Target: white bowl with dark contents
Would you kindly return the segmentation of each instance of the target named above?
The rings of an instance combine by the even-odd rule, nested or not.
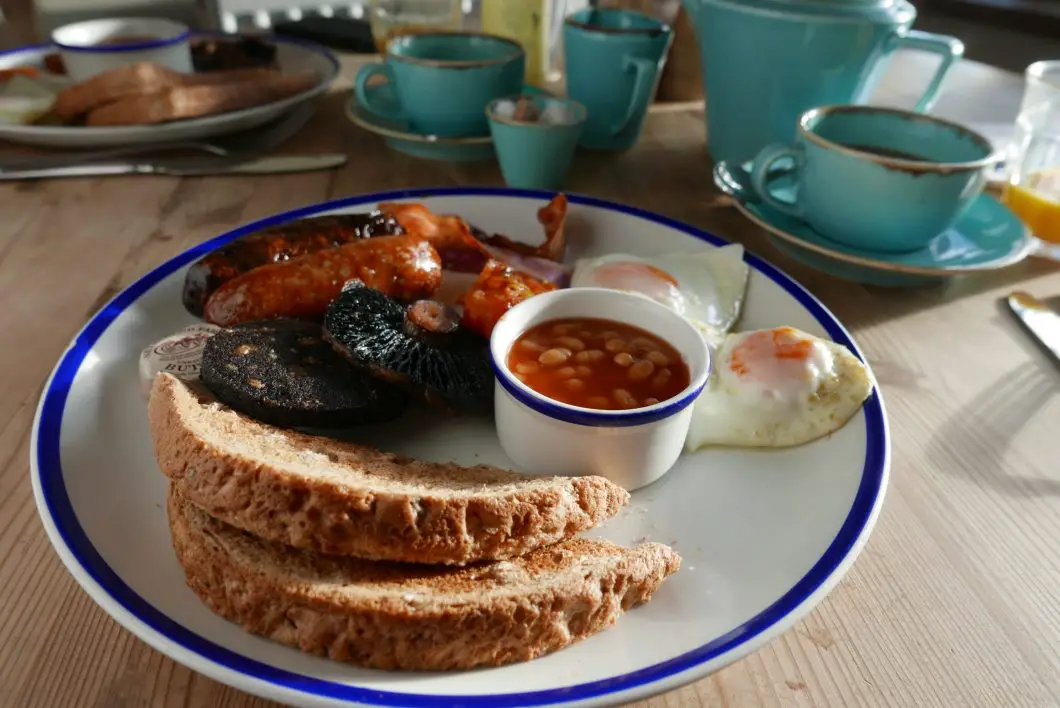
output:
[[[150,62],[181,73],[191,73],[193,69],[190,47],[190,30],[185,24],[162,18],[106,18],[68,24],[54,30],[51,35],[52,42],[58,49],[69,77],[76,82],[83,81],[105,71],[122,66],[143,62]]]
[[[681,453],[690,424],[693,403],[703,389],[710,372],[710,353],[698,330],[680,315],[641,295],[600,288],[579,288],[542,293],[515,306],[500,319],[491,334],[490,353],[495,375],[495,418],[500,445],[520,470],[535,475],[602,475],[631,491],[656,481],[672,467]]]

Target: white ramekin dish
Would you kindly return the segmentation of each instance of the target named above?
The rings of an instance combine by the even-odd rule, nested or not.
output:
[[[190,73],[193,69],[189,39],[191,31],[185,24],[162,18],[108,18],[86,21],[65,25],[54,30],[51,35],[52,42],[58,49],[69,77],[77,83],[104,71],[125,65],[143,62],[152,62],[182,73]],[[143,41],[109,45],[100,43],[124,37],[143,38]]]
[[[501,446],[519,469],[528,474],[573,476],[602,475],[630,491],[648,485],[666,474],[681,454],[690,423],[693,403],[703,389],[710,372],[710,353],[698,330],[685,319],[664,306],[640,295],[600,288],[576,288],[547,292],[523,301],[507,312],[497,323],[490,338],[490,355],[495,374],[495,420]],[[517,338],[533,326],[546,321],[571,317],[586,317],[608,319],[639,327],[669,342],[683,357],[690,373],[690,384],[674,397],[651,406],[627,410],[600,410],[564,404],[542,395],[518,380],[507,367],[509,352]]]

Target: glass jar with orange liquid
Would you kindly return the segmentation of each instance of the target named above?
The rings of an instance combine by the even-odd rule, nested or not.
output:
[[[1043,255],[1060,256],[1060,61],[1042,61],[1031,65],[1026,71],[1027,85],[1013,139],[1006,158],[1006,183],[1002,199],[1020,218],[1036,238],[1043,243]]]
[[[391,38],[403,35],[445,31],[459,31],[463,24],[463,12],[461,0],[371,0],[369,11],[369,21],[377,51],[381,54],[385,53],[387,43]]]

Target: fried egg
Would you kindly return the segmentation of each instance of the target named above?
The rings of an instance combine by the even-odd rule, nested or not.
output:
[[[743,259],[744,249],[739,243],[692,253],[675,253],[649,257],[615,254],[594,258],[579,259],[575,263],[570,287],[599,287],[637,293],[659,302],[687,319],[700,329],[713,351],[739,319],[747,287],[749,268]]]
[[[16,75],[0,83],[0,124],[9,124],[13,125],[30,124],[48,112],[55,100],[56,88],[36,79]]]
[[[779,327],[731,334],[725,337],[713,358],[711,375],[705,388],[695,403],[686,448],[690,451],[709,445],[779,448],[804,444],[838,430],[856,413],[871,393],[873,386],[868,370],[858,358],[845,347],[790,327]]]

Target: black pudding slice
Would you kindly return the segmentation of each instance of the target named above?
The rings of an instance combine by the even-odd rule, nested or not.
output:
[[[292,319],[275,319],[241,324],[221,331],[210,337],[204,346],[200,378],[220,402],[259,421],[283,427],[340,428],[392,420],[402,413],[407,404],[407,396],[400,389],[372,377],[350,365],[323,340],[320,324]]]
[[[406,305],[365,286],[360,280],[350,280],[329,307],[324,320],[324,337],[349,361],[378,377],[400,385],[414,395],[433,405],[453,411],[475,412],[489,410],[493,403],[494,378],[488,356],[488,343],[476,334],[459,327],[459,314],[437,301],[422,300]]]

